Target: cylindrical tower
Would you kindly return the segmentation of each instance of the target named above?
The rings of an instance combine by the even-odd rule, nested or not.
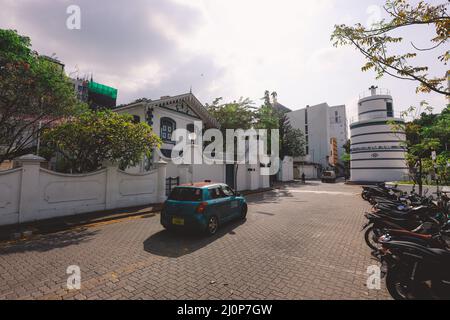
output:
[[[395,117],[394,113],[392,96],[388,90],[382,90],[372,86],[369,92],[361,95],[358,105],[358,121],[350,124],[351,136],[351,181],[360,183],[369,182],[382,182],[404,180],[408,174],[408,168],[405,159],[406,148],[404,144],[406,139],[405,131],[401,130],[395,130],[390,122],[393,121],[398,124],[405,124],[402,118]]]

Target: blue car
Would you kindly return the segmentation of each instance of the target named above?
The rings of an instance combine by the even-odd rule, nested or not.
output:
[[[205,182],[179,186],[175,187],[166,201],[161,212],[161,223],[167,230],[176,229],[193,229],[198,231],[205,232],[210,235],[214,235],[217,231],[220,225],[228,221],[240,219],[245,220],[248,208],[245,198],[239,194],[234,192],[230,187],[225,184]]]

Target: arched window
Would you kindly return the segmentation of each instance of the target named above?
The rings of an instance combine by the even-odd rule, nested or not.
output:
[[[172,135],[173,133],[176,129],[176,122],[173,120],[169,118],[162,118],[161,121],[160,131],[160,135],[161,139],[165,142],[172,142]]]

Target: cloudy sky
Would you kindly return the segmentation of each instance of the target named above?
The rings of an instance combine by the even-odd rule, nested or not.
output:
[[[380,8],[385,1],[378,0],[162,0],[0,0],[0,28],[11,28],[31,37],[34,48],[42,54],[55,55],[66,64],[66,72],[81,76],[92,73],[95,80],[119,89],[119,103],[126,103],[141,97],[155,99],[163,95],[175,95],[188,92],[191,86],[195,95],[204,103],[210,102],[216,97],[223,97],[226,102],[241,97],[249,97],[259,104],[265,90],[277,91],[280,102],[292,109],[327,102],[331,105],[346,104],[349,118],[355,116],[357,96],[372,84],[391,89],[398,112],[425,99],[440,109],[445,105],[444,98],[436,94],[419,95],[415,94],[416,83],[386,77],[376,82],[374,72],[361,72],[360,68],[364,62],[359,53],[352,48],[334,48],[329,39],[335,24],[367,23],[384,15]],[[425,27],[403,34],[407,39],[406,48],[410,49],[409,40],[422,47],[429,45],[430,31]],[[67,7],[75,4],[81,8],[81,30],[70,30],[66,27]],[[434,62],[434,57],[427,56],[419,59],[431,65],[433,71],[444,74],[446,69]]]

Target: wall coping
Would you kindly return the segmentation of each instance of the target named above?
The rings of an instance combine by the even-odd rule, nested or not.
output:
[[[44,162],[48,161],[44,158],[33,154],[29,154],[13,159],[16,161],[18,161],[24,163],[29,163],[36,162],[41,163],[39,162]]]
[[[63,177],[74,177],[74,178],[91,176],[106,172],[106,169],[102,169],[94,172],[81,174],[73,174],[61,173],[46,169],[42,168],[40,168],[40,171],[53,175]]]
[[[131,173],[118,169],[117,168],[117,172],[123,174],[123,175],[139,177],[152,175],[157,173],[157,170],[152,170],[147,172],[139,173]]]
[[[20,167],[18,168],[17,168],[6,170],[0,171],[0,175],[5,175],[16,172],[21,171],[22,171],[22,168]]]

